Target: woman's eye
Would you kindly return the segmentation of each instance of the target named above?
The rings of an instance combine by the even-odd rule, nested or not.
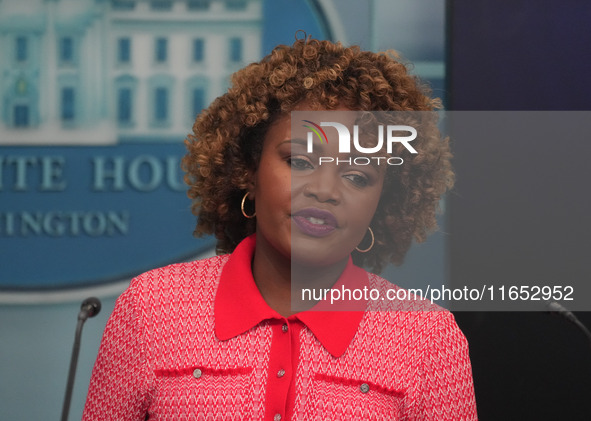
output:
[[[368,177],[362,174],[354,173],[350,174],[343,176],[347,179],[352,182],[355,186],[360,187],[365,187],[369,184],[369,180]]]
[[[313,167],[311,163],[306,159],[294,157],[290,157],[287,161],[290,166],[293,170],[302,170],[313,169]]]

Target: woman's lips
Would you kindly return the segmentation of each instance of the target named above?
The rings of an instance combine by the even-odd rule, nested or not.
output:
[[[293,220],[299,229],[305,234],[315,237],[321,237],[326,236],[333,232],[338,226],[337,221],[333,214],[327,211],[315,208],[307,208],[297,212],[292,215]]]

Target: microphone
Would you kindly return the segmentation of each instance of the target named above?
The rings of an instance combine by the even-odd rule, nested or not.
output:
[[[101,308],[101,303],[99,299],[95,297],[89,297],[83,301],[80,312],[78,318],[82,318],[85,320],[90,317],[94,317],[100,312]]]
[[[556,302],[552,301],[553,302],[546,302],[547,308],[550,313],[559,315],[572,323],[578,327],[582,331],[589,341],[591,347],[591,333],[587,327],[570,311],[560,304]]]
[[[70,363],[68,378],[62,411],[61,421],[67,421],[69,412],[75,376],[79,352],[82,329],[85,321],[90,317],[96,316],[101,311],[101,303],[99,299],[95,297],[89,297],[82,302],[80,311],[78,315],[78,322],[76,328],[74,343]]]

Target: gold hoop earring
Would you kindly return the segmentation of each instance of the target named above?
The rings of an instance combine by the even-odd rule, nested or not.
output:
[[[256,215],[256,210],[252,215],[248,215],[245,211],[244,206],[245,208],[245,202],[249,192],[246,192],[241,202],[241,211],[245,218],[246,217],[247,219],[251,219],[255,217]]]
[[[365,253],[369,251],[373,248],[375,239],[374,234],[371,228],[371,227],[368,226],[368,229],[371,236],[371,242],[370,246],[366,249],[360,249],[357,247],[355,248],[358,252],[363,253]]]

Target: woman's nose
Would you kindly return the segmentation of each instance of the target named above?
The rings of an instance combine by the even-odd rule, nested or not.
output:
[[[313,197],[320,202],[324,203],[327,202],[335,204],[339,203],[341,199],[341,195],[339,187],[340,181],[340,177],[330,171],[316,171],[314,174],[307,177],[306,184],[304,185],[303,192],[306,197]]]

